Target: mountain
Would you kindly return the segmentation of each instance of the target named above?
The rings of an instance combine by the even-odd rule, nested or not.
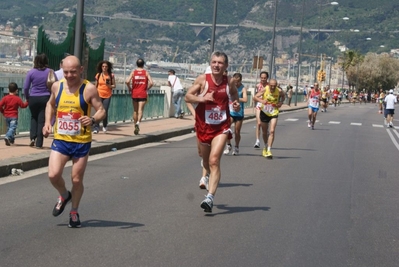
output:
[[[106,49],[109,54],[128,53],[128,62],[132,62],[140,55],[151,61],[187,61],[201,63],[206,62],[209,55],[209,44],[207,40],[212,36],[211,28],[207,27],[197,35],[189,23],[212,24],[214,0],[148,0],[144,1],[134,0],[86,0],[84,13],[90,15],[109,16],[114,19],[85,16],[85,24],[94,48],[102,38],[106,38]],[[303,43],[302,47],[304,55],[314,55],[318,47],[319,52],[336,58],[340,53],[338,43],[365,53],[369,51],[385,52],[398,47],[399,3],[391,0],[352,0],[333,5],[328,1],[305,0],[303,16]],[[270,50],[274,20],[274,1],[239,0],[218,0],[217,15],[217,24],[227,24],[232,25],[216,34],[215,49],[227,52],[235,65],[250,68],[252,57],[258,53],[266,58],[270,54]],[[67,15],[75,13],[78,0],[72,0],[15,0],[0,2],[0,24],[6,24],[7,21],[22,25],[25,31],[36,25],[44,24],[45,31],[66,31],[71,18]],[[286,53],[288,58],[293,56],[297,52],[302,13],[302,0],[279,0],[277,5],[276,34],[276,50],[278,55]],[[321,28],[320,35],[308,30]],[[152,23],[149,20],[181,23]],[[323,32],[324,28],[332,32]],[[345,16],[350,20],[342,20]]]

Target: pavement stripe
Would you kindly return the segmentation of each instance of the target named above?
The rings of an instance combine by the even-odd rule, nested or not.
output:
[[[297,119],[287,118],[289,119],[285,119],[285,121],[298,121],[298,119]]]
[[[339,124],[342,122],[334,121],[330,121],[327,123],[332,124]]]
[[[353,123],[353,122],[349,125],[362,126],[362,123]]]
[[[371,125],[374,127],[383,128],[383,125],[373,124]]]

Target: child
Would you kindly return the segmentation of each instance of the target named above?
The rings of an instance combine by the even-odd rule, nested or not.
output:
[[[18,95],[18,87],[16,83],[12,82],[8,85],[9,94],[3,97],[0,102],[0,111],[6,119],[8,129],[4,139],[6,146],[10,146],[10,144],[14,144],[14,137],[18,123],[18,107],[25,108],[28,106],[28,102],[24,103]]]

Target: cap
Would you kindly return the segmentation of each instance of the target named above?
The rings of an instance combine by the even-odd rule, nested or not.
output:
[[[312,88],[314,88],[314,85],[309,86]]]
[[[391,94],[393,94],[393,89],[390,89],[389,92]]]

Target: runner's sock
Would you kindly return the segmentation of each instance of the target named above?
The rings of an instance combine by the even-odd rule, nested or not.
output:
[[[63,199],[67,199],[69,196],[69,194],[68,189],[65,193],[61,194],[61,196]]]
[[[211,199],[213,201],[214,200],[214,196],[215,195],[208,193],[206,197]]]

